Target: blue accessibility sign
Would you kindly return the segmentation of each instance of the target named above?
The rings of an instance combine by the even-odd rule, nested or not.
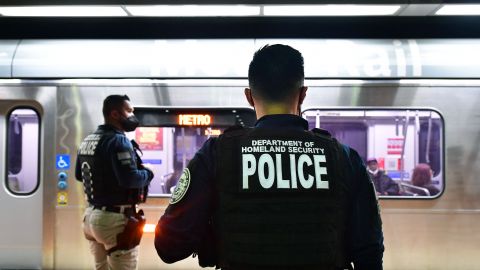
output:
[[[65,170],[70,168],[70,155],[64,154],[57,154],[56,157],[56,169],[59,170]]]

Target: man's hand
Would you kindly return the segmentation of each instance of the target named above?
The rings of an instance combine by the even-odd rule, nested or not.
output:
[[[152,180],[154,176],[153,169],[152,165],[150,164],[142,163],[141,166],[141,168],[147,170],[149,174],[149,179]]]
[[[153,172],[153,166],[151,164],[147,163],[142,163],[141,166],[145,169],[147,169]]]

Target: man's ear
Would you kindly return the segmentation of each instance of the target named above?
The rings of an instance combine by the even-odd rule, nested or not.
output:
[[[116,120],[120,118],[120,113],[116,110],[112,110],[109,115],[111,119],[115,119]]]
[[[254,107],[254,103],[251,90],[250,88],[245,88],[244,93],[247,100],[249,104],[253,107]]]
[[[306,96],[306,93],[308,89],[308,87],[304,86],[300,88],[299,104],[299,105],[303,104],[303,102]]]

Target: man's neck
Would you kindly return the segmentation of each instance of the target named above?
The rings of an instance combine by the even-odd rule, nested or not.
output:
[[[271,103],[273,104],[264,105],[255,107],[256,115],[258,120],[259,119],[265,115],[284,114],[289,114],[298,115],[297,109],[296,106],[287,107],[285,104],[277,103]]]
[[[117,130],[123,132],[125,132],[121,125],[119,123],[111,121],[106,120],[104,124],[107,125],[109,125],[113,127]]]

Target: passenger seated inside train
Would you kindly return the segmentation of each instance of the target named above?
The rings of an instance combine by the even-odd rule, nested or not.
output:
[[[377,195],[399,195],[399,188],[398,184],[387,175],[384,171],[379,169],[378,164],[376,158],[369,158],[367,161],[367,170],[374,184]]]
[[[421,196],[434,196],[441,191],[435,186],[434,186],[432,182],[433,172],[428,164],[420,163],[414,168],[411,180],[411,183],[415,186],[419,187],[424,189],[418,189],[417,194]]]

